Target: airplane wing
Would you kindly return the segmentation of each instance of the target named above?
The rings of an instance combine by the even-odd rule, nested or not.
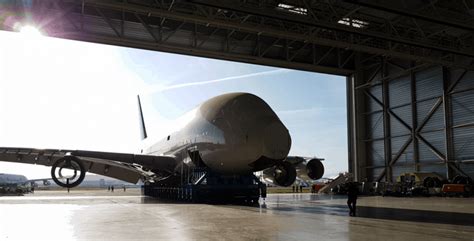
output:
[[[284,160],[289,162],[293,165],[299,165],[297,164],[308,162],[308,161],[316,159],[317,160],[322,161],[325,159],[323,158],[311,157],[293,156],[289,156]]]
[[[26,184],[27,183],[44,182],[42,183],[47,182],[48,182],[48,181],[53,179],[51,178],[41,178],[39,179],[29,179],[23,182],[24,183]]]
[[[104,152],[77,150],[45,149],[19,148],[10,147],[0,147],[0,161],[33,164],[55,167],[58,161],[68,158],[73,157],[76,162],[80,162],[81,171],[93,173],[114,178],[132,183],[137,183],[140,178],[147,179],[152,179],[158,176],[170,175],[173,171],[175,158],[171,156],[160,156],[122,153]],[[53,181],[54,179],[53,171],[52,169]],[[61,165],[59,168],[62,169]]]
[[[284,160],[290,163],[294,166],[299,165],[297,164],[303,163],[305,162],[305,158],[304,157],[296,156],[286,156],[288,157]]]

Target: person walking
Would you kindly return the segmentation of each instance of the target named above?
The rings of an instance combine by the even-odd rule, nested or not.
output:
[[[356,207],[358,192],[359,192],[357,184],[354,182],[349,182],[348,185],[347,193],[348,197],[347,204],[349,208],[350,212],[349,213],[350,216],[356,216]]]

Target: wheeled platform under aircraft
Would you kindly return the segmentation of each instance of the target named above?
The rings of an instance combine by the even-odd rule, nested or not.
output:
[[[256,202],[260,196],[266,197],[266,186],[252,173],[263,170],[264,180],[280,186],[290,186],[296,178],[317,180],[323,176],[324,168],[319,158],[309,159],[298,157],[288,157],[292,139],[287,129],[267,103],[257,96],[247,93],[230,93],[214,97],[206,101],[190,112],[186,121],[182,128],[172,133],[157,143],[145,149],[139,154],[133,154],[75,150],[36,149],[4,147],[0,148],[0,161],[29,163],[50,166],[52,179],[60,186],[70,188],[77,186],[83,181],[86,171],[134,183],[141,179],[144,183],[143,189],[145,195],[192,201],[207,201],[215,199],[240,200]],[[140,101],[138,97],[143,139],[147,137]],[[66,176],[65,170],[69,170]]]

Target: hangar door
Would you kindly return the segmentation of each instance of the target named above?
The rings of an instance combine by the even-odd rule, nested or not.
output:
[[[397,176],[405,172],[435,172],[450,179],[457,175],[467,175],[474,179],[474,71],[438,66],[431,66],[423,65],[414,67],[414,63],[382,59],[380,63],[366,69],[358,71],[349,87],[352,92],[353,103],[348,111],[357,117],[356,125],[353,121],[349,126],[354,131],[354,126],[358,127],[357,134],[352,133],[352,137],[356,136],[355,141],[357,150],[352,149],[351,154],[356,161],[352,163],[352,171],[355,172],[358,180],[377,181],[395,181]]]

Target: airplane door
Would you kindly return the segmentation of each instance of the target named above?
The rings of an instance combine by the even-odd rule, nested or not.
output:
[[[205,165],[202,160],[201,156],[196,146],[189,148],[187,151],[190,158],[194,164],[195,166],[200,167],[204,167]]]

